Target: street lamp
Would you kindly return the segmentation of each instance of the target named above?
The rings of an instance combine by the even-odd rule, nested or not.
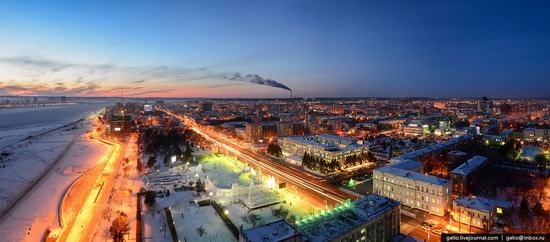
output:
[[[229,213],[229,212],[226,208],[224,211],[224,213],[227,217]]]

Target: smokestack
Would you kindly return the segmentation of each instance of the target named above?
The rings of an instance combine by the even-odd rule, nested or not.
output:
[[[291,89],[290,92],[290,98],[293,99],[293,93]]]

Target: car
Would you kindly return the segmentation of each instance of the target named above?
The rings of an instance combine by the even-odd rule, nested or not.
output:
[[[429,223],[423,222],[421,225],[421,229],[425,231],[429,231],[431,229],[431,225]]]

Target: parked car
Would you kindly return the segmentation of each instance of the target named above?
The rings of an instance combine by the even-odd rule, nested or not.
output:
[[[432,227],[431,224],[427,223],[428,222],[423,222],[421,225],[422,230],[427,231],[429,231],[431,228]]]

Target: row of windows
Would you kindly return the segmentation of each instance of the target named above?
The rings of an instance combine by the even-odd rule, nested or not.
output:
[[[415,185],[414,188],[415,190],[430,194],[439,196],[443,196],[444,195],[442,191],[443,190],[438,189],[437,191],[433,188],[424,187],[424,186]],[[397,184],[393,178],[389,178],[385,176],[374,176],[375,179],[382,179],[387,182],[405,187],[408,189],[413,189],[413,185],[410,184],[402,181],[398,181]],[[450,193],[448,188],[446,188],[446,189],[446,194]]]
[[[389,197],[389,198],[397,200],[407,206],[421,208],[422,210],[429,211],[431,210],[431,212],[436,213],[444,212],[445,211],[445,207],[438,206],[441,205],[440,203],[430,205],[425,203],[418,200],[406,198],[405,197],[404,201],[402,197],[396,197],[393,193],[381,190],[376,189],[375,192],[376,193],[383,196]]]

